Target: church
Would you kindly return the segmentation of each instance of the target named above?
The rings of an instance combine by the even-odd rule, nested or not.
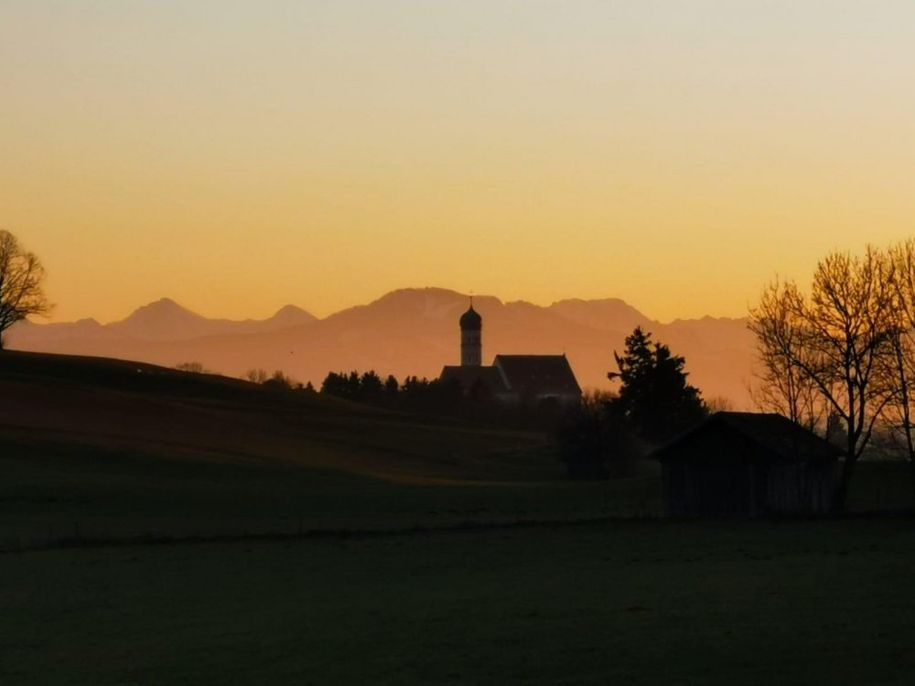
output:
[[[581,399],[581,389],[565,355],[496,355],[491,366],[482,366],[482,317],[474,310],[472,300],[470,307],[461,317],[459,322],[461,335],[461,366],[444,366],[440,378],[443,382],[457,382],[467,396],[488,397],[507,404],[530,404],[555,403],[565,406],[577,405]]]

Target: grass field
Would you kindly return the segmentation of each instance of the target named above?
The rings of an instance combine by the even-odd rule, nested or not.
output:
[[[450,526],[466,523],[507,523],[523,521],[561,521],[657,514],[660,506],[660,484],[653,478],[607,483],[576,483],[563,480],[484,482],[399,482],[338,471],[314,469],[295,464],[244,461],[231,463],[191,459],[167,460],[120,452],[102,453],[90,448],[46,447],[39,451],[7,442],[0,458],[0,550],[52,545],[66,539],[118,539],[142,537],[203,537],[301,533],[316,530],[381,530]]]
[[[611,683],[766,684],[771,683],[910,684],[915,662],[910,639],[915,629],[915,598],[909,584],[915,559],[915,531],[910,520],[877,519],[822,522],[744,523],[635,522],[458,533],[420,533],[370,538],[253,543],[168,545],[30,552],[0,556],[0,682],[7,684],[225,684],[302,683],[333,684],[598,684]]]
[[[911,683],[915,657],[908,644],[915,628],[915,597],[908,581],[915,564],[915,522],[908,516],[762,522],[680,522],[659,520],[661,489],[656,474],[600,484],[565,481],[545,437],[378,412],[313,396],[273,394],[240,382],[117,363],[42,356],[0,358],[0,684],[399,684],[625,684]],[[912,509],[911,479],[904,464],[861,464],[851,494],[857,512]]]
[[[306,534],[310,532],[395,530],[460,526],[464,524],[499,524],[578,521],[602,519],[659,517],[662,511],[660,479],[654,476],[604,482],[578,482],[559,479],[544,481],[394,481],[339,471],[304,467],[295,463],[239,460],[229,462],[190,458],[162,459],[127,452],[75,446],[45,445],[38,451],[32,446],[0,441],[0,551],[52,546],[56,544],[145,538],[172,539]],[[913,502],[908,467],[898,463],[861,463],[850,499],[853,512],[909,510]],[[535,452],[528,459],[554,459]]]

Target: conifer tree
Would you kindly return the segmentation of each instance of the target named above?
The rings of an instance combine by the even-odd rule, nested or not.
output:
[[[651,334],[638,327],[625,340],[625,350],[622,355],[613,352],[618,371],[608,373],[608,379],[621,381],[619,395],[611,402],[611,407],[634,431],[647,440],[655,442],[666,440],[701,420],[708,413],[698,389],[687,383],[688,374],[684,370],[685,358],[672,354],[668,346],[651,340]]]

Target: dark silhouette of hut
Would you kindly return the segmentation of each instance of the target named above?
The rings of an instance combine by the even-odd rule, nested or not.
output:
[[[834,492],[836,466],[840,451],[827,441],[780,415],[731,412],[719,412],[657,450],[653,455],[662,462],[666,514],[670,516],[701,516],[756,517],[772,514],[821,514],[830,511]]]

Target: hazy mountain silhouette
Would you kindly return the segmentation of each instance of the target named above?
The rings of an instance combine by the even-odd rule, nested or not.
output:
[[[637,326],[650,327],[654,323],[636,309],[619,298],[594,300],[568,299],[559,301],[552,304],[549,309],[564,318],[579,324],[602,330],[609,330],[614,331],[623,330],[630,331]]]
[[[143,341],[182,341],[214,335],[264,333],[309,324],[317,320],[313,315],[298,307],[287,305],[270,318],[263,320],[245,320],[209,319],[191,311],[168,298],[163,298],[155,302],[140,307],[123,320],[104,325],[91,318],[72,323],[62,323],[47,325],[26,324],[22,333],[18,327],[11,334],[11,341],[21,337],[28,341],[56,340],[89,338],[120,339],[135,339]]]
[[[179,305],[171,299],[165,298],[141,307],[122,321],[111,324],[108,328],[123,337],[133,337],[148,340],[169,340],[194,338],[214,333],[225,324],[219,321],[211,321]]]
[[[382,374],[437,376],[443,365],[459,363],[458,317],[467,308],[468,296],[442,288],[413,288],[394,291],[366,305],[348,308],[319,320],[299,308],[287,306],[267,320],[209,320],[166,299],[142,307],[122,321],[104,325],[90,319],[68,324],[19,324],[9,332],[9,347],[27,350],[108,356],[171,365],[194,360],[215,371],[237,376],[252,368],[280,369],[300,380],[319,384],[328,371],[365,370],[373,368]],[[622,350],[623,339],[637,324],[647,328],[679,354],[685,355],[692,380],[707,397],[725,396],[742,406],[748,404],[746,387],[751,371],[753,340],[743,319],[718,319],[680,320],[665,324],[653,321],[620,299],[565,300],[543,307],[522,301],[504,302],[493,296],[475,296],[474,305],[484,318],[484,361],[488,364],[496,353],[566,353],[583,387],[610,387],[605,375],[612,367],[612,350]]]

